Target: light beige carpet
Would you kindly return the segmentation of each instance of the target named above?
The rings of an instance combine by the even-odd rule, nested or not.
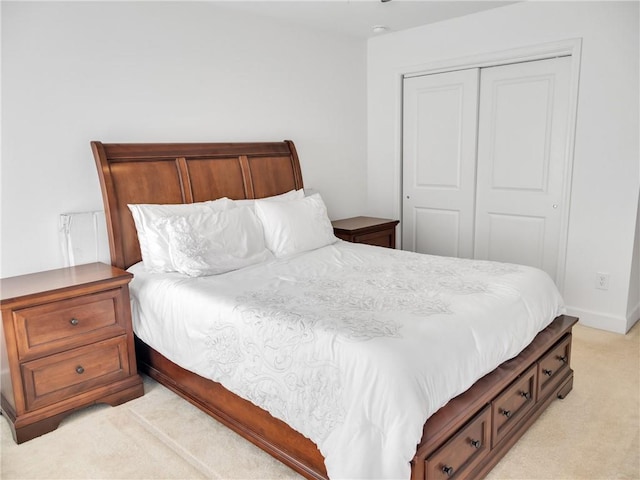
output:
[[[4,479],[300,479],[295,473],[152,380],[145,377],[145,396],[117,407],[100,405],[88,408],[65,419],[57,430],[20,445],[13,443],[6,419],[0,419],[1,439],[0,477]],[[592,329],[578,325],[574,328],[573,365],[575,372],[574,389],[565,400],[554,402],[535,424],[488,476],[489,480],[508,479],[640,479],[640,324],[625,336]]]

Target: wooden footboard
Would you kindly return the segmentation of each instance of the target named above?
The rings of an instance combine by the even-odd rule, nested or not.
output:
[[[425,424],[422,438],[412,463],[411,480],[483,478],[555,398],[564,398],[572,388],[573,371],[570,367],[571,343],[571,330],[578,318],[563,315],[555,319],[550,326],[538,334],[532,343],[518,356],[506,362],[474,384],[469,390],[455,398],[433,415]],[[307,478],[327,479],[323,457],[314,443],[262,409],[230,392],[221,385],[183,369],[170,361],[137,338],[136,346],[139,369]]]

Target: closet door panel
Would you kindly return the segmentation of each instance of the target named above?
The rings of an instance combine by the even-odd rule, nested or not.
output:
[[[520,215],[488,214],[488,257],[494,261],[532,265],[542,265],[544,258],[545,219],[541,217]],[[504,242],[504,238],[510,238],[511,242]]]
[[[415,251],[436,255],[449,256],[458,256],[458,246],[460,243],[460,215],[458,211],[452,210],[417,207],[413,209],[413,222],[415,231],[414,238]]]
[[[477,68],[459,71],[409,78],[404,81],[403,128],[403,227],[402,236],[404,249],[425,253],[452,256],[471,257],[473,253],[473,235],[474,213],[478,86],[479,74]]]
[[[481,69],[480,104],[478,140],[475,245],[474,254],[476,258],[525,264],[544,269],[555,281],[562,220],[560,204],[563,197],[563,184],[567,142],[568,96],[570,68],[570,57],[566,57]]]

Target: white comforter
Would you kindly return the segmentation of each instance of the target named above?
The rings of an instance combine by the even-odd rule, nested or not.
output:
[[[142,340],[182,367],[223,384],[228,389],[270,412],[315,442],[325,458],[329,478],[410,478],[410,464],[427,418],[485,374],[518,353],[563,310],[561,298],[552,280],[543,271],[523,266],[431,256],[339,241],[333,245],[287,259],[279,259],[218,276],[191,278],[178,274],[150,274],[141,263],[129,268],[135,276],[131,288],[135,332]]]

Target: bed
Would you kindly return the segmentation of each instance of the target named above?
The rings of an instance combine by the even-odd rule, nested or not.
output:
[[[145,316],[159,316],[167,325],[191,314],[189,308],[169,306],[151,314],[152,307],[142,305],[144,294],[134,292],[132,306],[137,323],[136,356],[141,370],[307,478],[351,477],[374,477],[424,479],[449,478],[480,478],[487,473],[555,398],[563,398],[572,390],[571,329],[578,319],[562,314],[552,305],[536,316],[548,315],[524,343],[511,352],[517,342],[498,342],[494,337],[512,338],[510,322],[491,334],[450,330],[448,339],[440,341],[438,358],[447,359],[439,368],[450,373],[443,379],[459,376],[469,383],[463,363],[476,362],[464,352],[485,349],[490,357],[504,346],[504,360],[466,385],[463,390],[434,404],[420,423],[404,412],[415,410],[402,382],[387,390],[407,404],[390,403],[379,407],[377,398],[386,396],[383,389],[363,385],[361,397],[376,399],[367,406],[367,418],[376,416],[378,410],[406,419],[394,437],[383,431],[378,438],[396,439],[388,443],[374,441],[370,450],[356,438],[362,429],[349,430],[349,422],[329,410],[325,416],[316,414],[326,403],[317,405],[300,395],[311,410],[280,414],[288,405],[273,407],[273,399],[266,398],[273,388],[265,388],[256,395],[229,379],[238,372],[224,371],[220,383],[207,378],[188,357],[157,340],[156,327],[143,321]],[[403,293],[389,299],[391,307],[380,308],[383,296],[370,293],[367,301],[376,303],[374,311],[397,312],[397,318],[364,316],[360,313],[373,311],[369,306],[349,305],[349,321],[365,327],[366,341],[336,342],[344,332],[328,337],[328,350],[339,350],[341,360],[350,349],[365,357],[363,345],[396,341],[407,317],[436,312],[440,304],[419,299],[421,309],[410,302],[420,269],[450,271],[447,281],[429,280],[464,294],[459,297],[477,298],[475,273],[481,269],[493,279],[492,288],[511,292],[512,286],[502,283],[502,276],[528,275],[522,283],[535,296],[543,289],[537,282],[549,282],[532,271],[512,266],[419,256],[411,253],[338,241],[308,253],[258,262],[227,275],[197,276],[188,281],[170,273],[167,278],[145,272],[136,226],[128,204],[197,204],[227,198],[232,200],[261,199],[302,190],[304,185],[294,142],[159,144],[105,144],[96,141],[91,143],[98,170],[107,219],[112,265],[134,272],[134,283],[162,292],[163,301],[171,296],[168,277],[182,286],[192,282],[197,290],[209,281],[219,293],[235,288],[243,291],[216,316],[232,325],[244,322],[253,326],[258,343],[264,319],[255,312],[267,302],[279,302],[279,312],[294,312],[281,307],[284,302],[295,302],[301,325],[310,318],[324,325],[324,333],[339,330],[332,322],[337,313],[309,309],[327,295],[332,304],[344,296],[347,303],[354,297],[343,294],[351,285],[350,275],[380,292],[399,287]],[[208,342],[217,344],[218,357],[208,365],[229,367],[228,357],[239,351],[220,326],[221,335],[207,335]],[[400,264],[413,265],[413,277],[389,279],[384,272]],[[410,359],[423,357],[416,345],[399,370],[422,371],[423,365]],[[382,386],[400,376],[391,366],[366,374],[383,379]],[[198,335],[173,326],[172,335],[187,342]],[[310,384],[331,385],[325,370],[318,376],[310,373]],[[395,446],[402,444],[412,452],[408,458],[396,459]],[[191,291],[173,296],[209,300],[207,296]],[[291,336],[293,344],[308,343],[303,334]],[[324,364],[316,349],[306,356]],[[345,265],[349,270],[335,270],[336,258]],[[396,364],[395,354],[387,355],[388,365]],[[462,352],[448,353],[457,345],[463,345]],[[512,310],[506,310],[499,316],[508,320]],[[388,343],[381,343],[375,348],[386,352]],[[392,467],[378,463],[389,456]],[[275,289],[290,295],[267,295]],[[169,320],[171,310],[178,311],[177,319]],[[471,314],[465,321],[471,323],[477,321]],[[465,270],[471,271],[472,277],[460,275]],[[280,284],[269,283],[272,274]],[[302,288],[313,283],[315,291]],[[345,418],[352,418],[350,405]],[[524,310],[537,309],[528,303]],[[230,318],[239,312],[239,321]]]

